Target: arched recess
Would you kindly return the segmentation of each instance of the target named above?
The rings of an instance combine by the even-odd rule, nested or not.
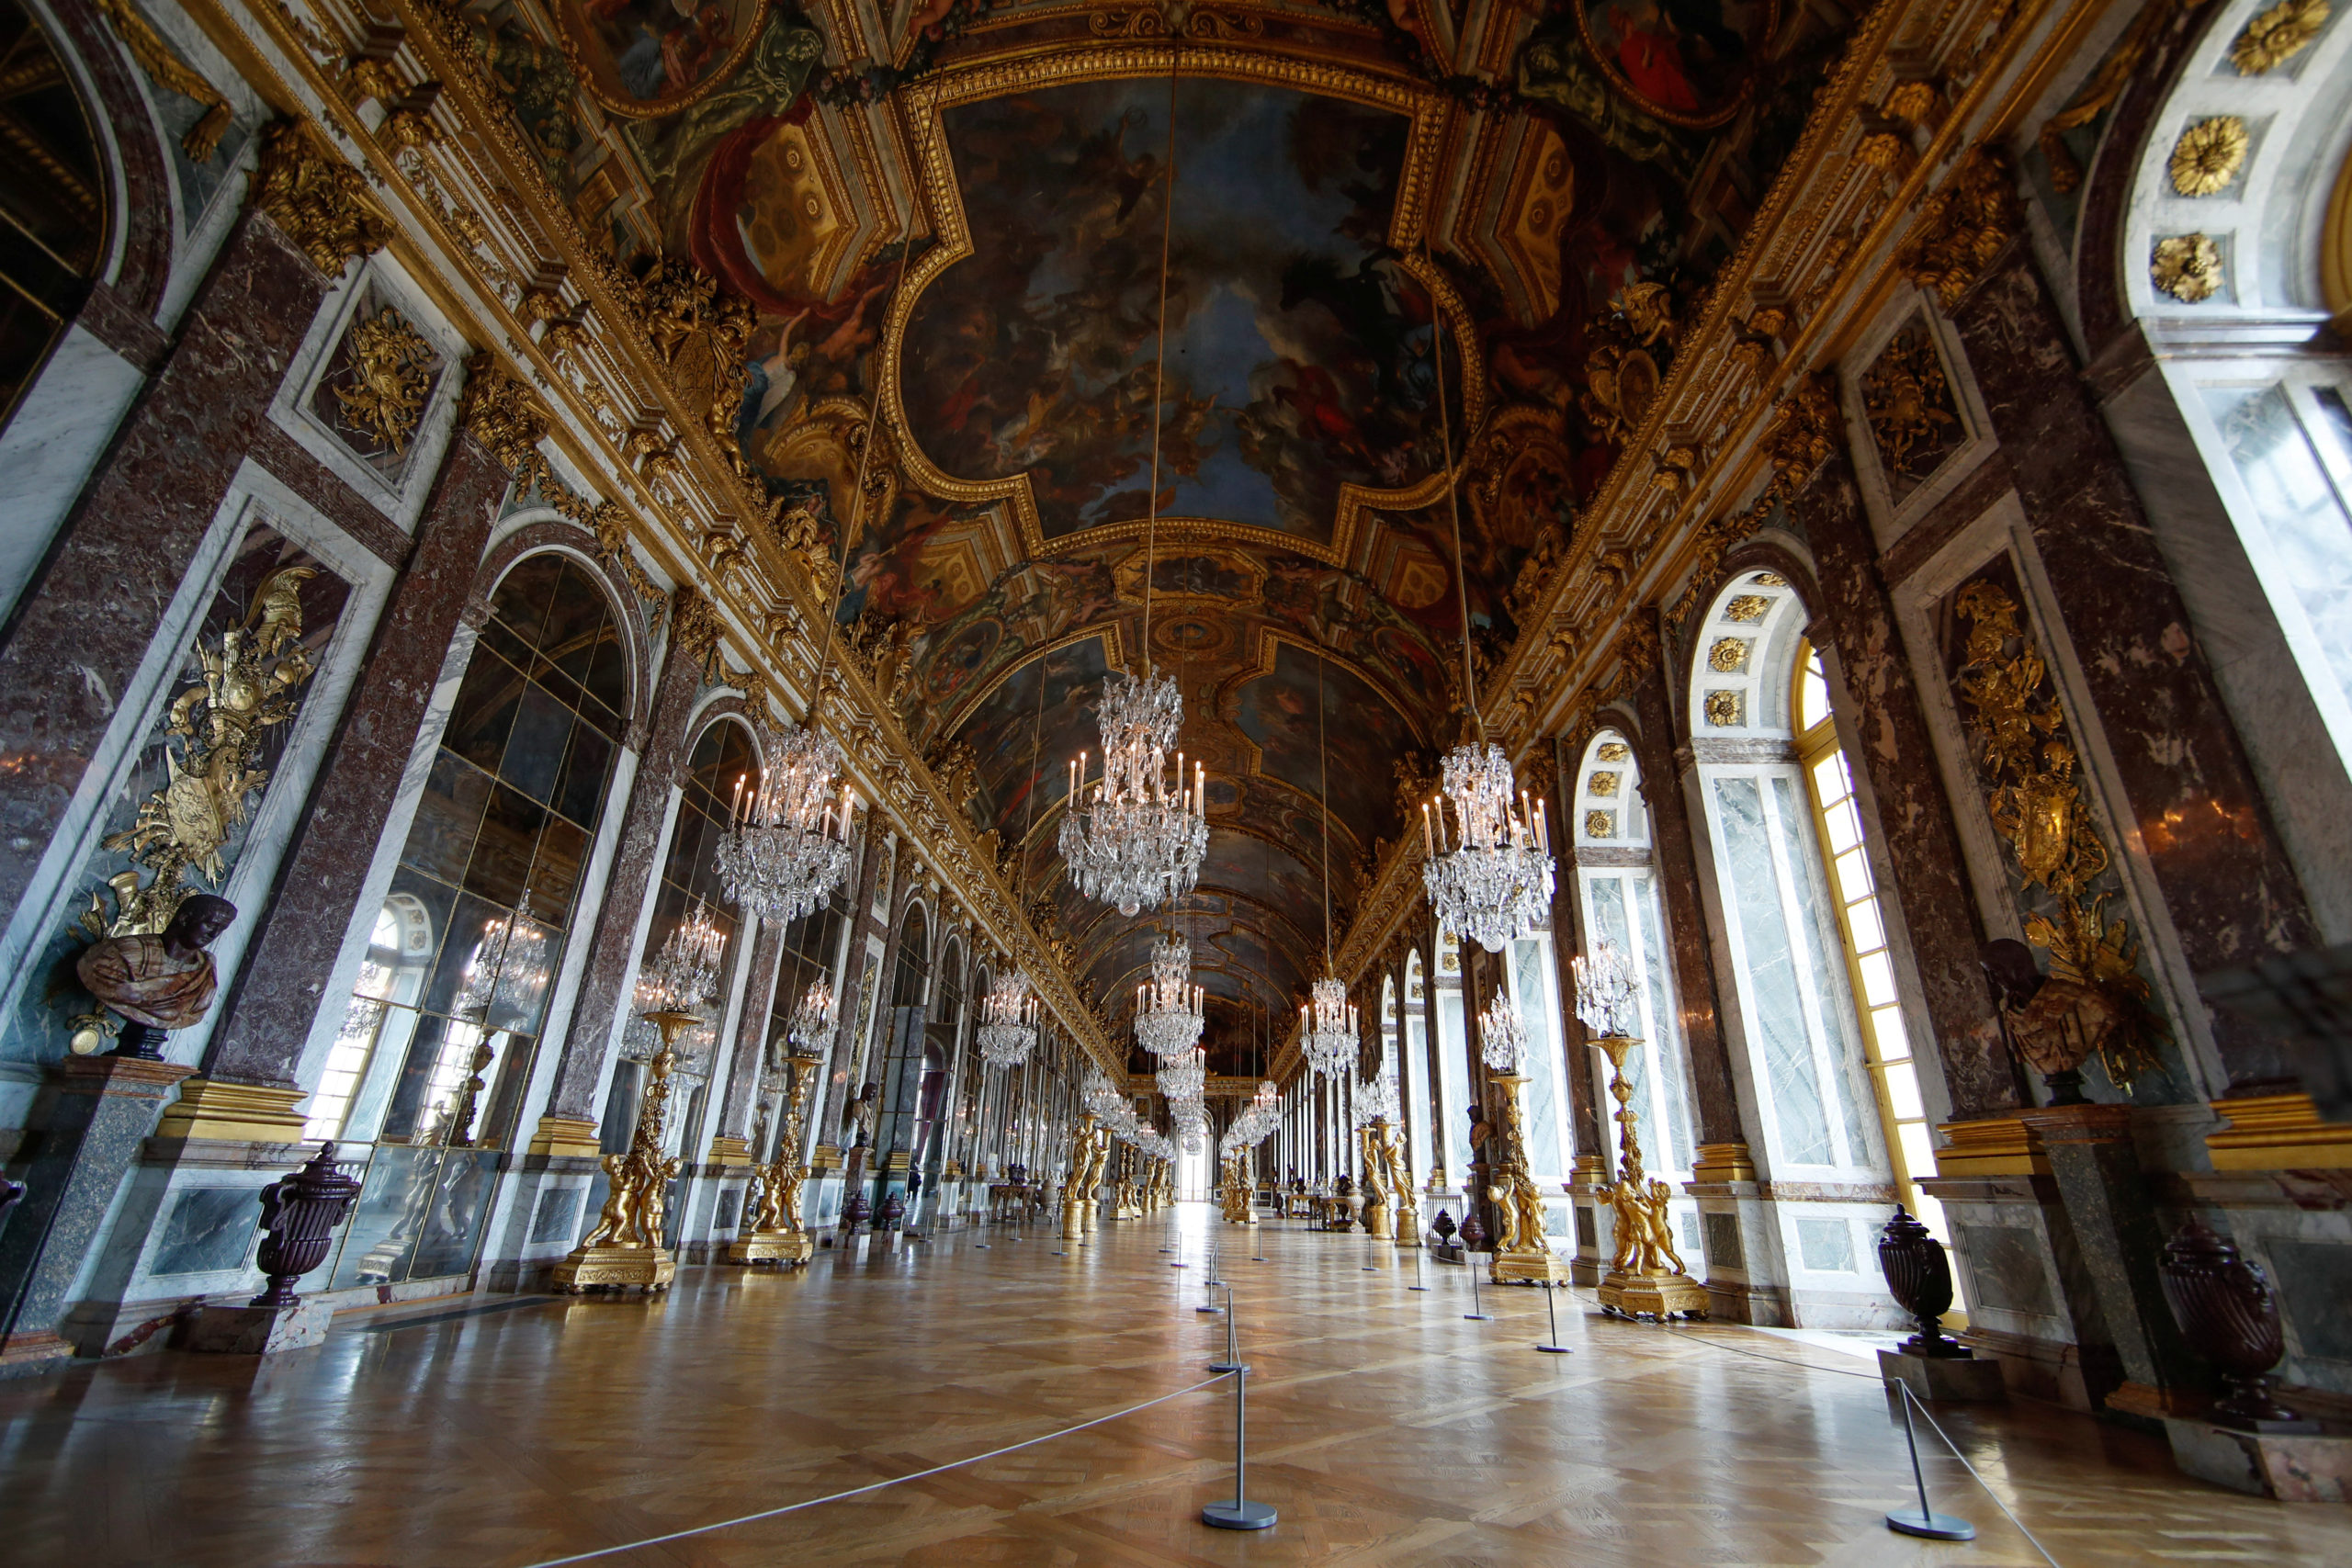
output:
[[[340,1235],[333,1288],[463,1273],[473,1263],[497,1163],[518,1138],[519,1114],[550,1019],[564,1004],[555,992],[568,954],[588,928],[588,872],[632,712],[618,604],[584,564],[562,552],[540,551],[516,558],[488,594],[480,634],[432,754],[390,883],[369,921],[370,945],[307,1112],[306,1136],[338,1140],[345,1160],[365,1162],[362,1200]],[[400,938],[397,962],[378,961],[388,917]]]
[[[1579,915],[1589,950],[1605,943],[1625,955],[1640,978],[1637,1034],[1645,1043],[1626,1057],[1625,1075],[1633,1092],[1645,1166],[1667,1179],[1678,1193],[1689,1179],[1695,1155],[1687,1045],[1679,1023],[1659,883],[1652,854],[1653,837],[1637,758],[1628,736],[1614,728],[1601,728],[1586,745],[1577,761],[1570,815]],[[1677,1201],[1675,1231],[1688,1256],[1697,1256],[1698,1224],[1696,1204]],[[1603,1054],[1588,1044],[1595,1086],[1608,1084],[1611,1072]],[[1599,1154],[1614,1179],[1621,1158],[1613,1141]]]
[[[2145,339],[2147,375],[2110,394],[2110,419],[2232,714],[2276,808],[2277,828],[2327,940],[2352,939],[2352,364],[2342,333],[2352,321],[2352,32],[2338,4],[2317,25],[2254,34],[2249,26],[2278,0],[2226,0],[2215,6],[2132,142],[2100,152],[2117,162],[2115,201],[2122,213],[2098,262],[2114,268],[2125,319]]]
[[[925,1026],[924,1071],[917,1089],[916,1125],[911,1148],[914,1168],[922,1173],[924,1189],[933,1191],[944,1168],[949,1144],[951,1077],[966,1053],[959,1052],[959,1036],[964,1032],[967,1006],[964,939],[956,933],[943,943],[934,976]]]
[[[933,971],[930,943],[932,923],[922,901],[910,899],[902,916],[890,988],[877,1093],[880,1110],[875,1140],[880,1168],[874,1173],[882,1183],[874,1193],[877,1206],[888,1185],[902,1185],[911,1167],[921,1092],[925,1074],[944,1062],[933,1063],[925,1026]]]
[[[1809,615],[1788,580],[1777,571],[1742,571],[1718,592],[1701,622],[1688,678],[1692,753],[1717,886],[1729,985],[1724,1002],[1736,1019],[1734,1058],[1766,1169],[1774,1182],[1871,1183],[1885,1181],[1888,1169],[1818,832],[1797,750],[1792,702]],[[1818,1273],[1859,1273],[1860,1239],[1848,1233],[1836,1247],[1825,1230],[1810,1247]],[[1792,1245],[1792,1260],[1807,1249]]]
[[[109,261],[114,197],[120,179],[100,138],[96,118],[79,88],[72,49],[22,0],[0,0],[0,67],[9,85],[5,109],[9,141],[15,153],[0,176],[0,229],[10,242],[0,249],[0,427],[4,429]]]

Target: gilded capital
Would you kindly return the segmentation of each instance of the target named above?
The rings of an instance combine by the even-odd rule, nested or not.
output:
[[[373,197],[360,171],[336,157],[306,123],[288,120],[266,128],[252,188],[252,199],[300,246],[317,267],[330,277],[339,277],[350,259],[372,254],[390,242],[391,222]]]

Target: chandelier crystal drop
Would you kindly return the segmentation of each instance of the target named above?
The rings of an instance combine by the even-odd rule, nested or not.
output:
[[[1023,1065],[1036,1042],[1041,1010],[1038,998],[1031,993],[1025,974],[1016,968],[997,974],[981,1002],[981,1020],[976,1034],[982,1059],[992,1067],[1010,1068]]]
[[[834,1032],[838,1015],[836,998],[831,984],[820,979],[811,983],[803,993],[788,1020],[787,1037],[792,1045],[806,1053],[820,1053]]]
[[[761,738],[763,772],[757,788],[746,790],[744,779],[738,777],[729,829],[716,850],[714,863],[728,898],[752,916],[781,925],[815,910],[848,874],[855,801],[849,784],[842,779],[843,753],[834,738],[804,728],[789,727],[780,735],[770,730]]]
[[[1631,1037],[1640,1029],[1639,978],[1627,953],[1611,942],[1600,942],[1589,955],[1578,955],[1572,961],[1577,1016],[1602,1038]]]
[[[1189,941],[1178,936],[1167,936],[1154,942],[1151,951],[1152,978],[1136,988],[1135,1031],[1137,1043],[1158,1058],[1173,1058],[1190,1051],[1200,1038],[1204,1025],[1203,987],[1191,982],[1192,953]]]
[[[1155,1077],[1159,1092],[1172,1104],[1202,1099],[1205,1086],[1205,1050],[1197,1046],[1181,1057],[1164,1059]]]
[[[1301,1009],[1302,1048],[1311,1069],[1328,1077],[1336,1077],[1344,1073],[1355,1055],[1360,1011],[1348,998],[1344,983],[1328,976],[1312,983],[1310,1003]]]
[[[531,919],[529,893],[526,889],[514,910],[489,919],[462,971],[460,991],[452,1011],[486,1014],[495,1007],[502,1014],[531,1013],[550,979],[547,960],[548,932]]]
[[[1379,1121],[1396,1122],[1399,1120],[1400,1103],[1397,1089],[1394,1081],[1384,1075],[1359,1080],[1355,1086],[1353,1100],[1354,1123],[1359,1127]]]
[[[1524,1025],[1505,989],[1498,987],[1487,1008],[1479,1015],[1483,1062],[1498,1074],[1512,1075],[1519,1073],[1529,1054],[1529,1037]]]
[[[1271,1082],[1261,1082],[1258,1091],[1228,1125],[1218,1145],[1220,1157],[1254,1146],[1273,1131],[1279,1121],[1279,1093]]]
[[[1447,755],[1442,770],[1442,796],[1423,807],[1425,845],[1424,885],[1441,925],[1498,953],[1512,940],[1542,926],[1547,919],[1555,878],[1542,800],[1530,802],[1524,792],[1516,792],[1511,766],[1500,746],[1460,746]],[[1454,808],[1450,832],[1446,803]]]
[[[1176,752],[1172,781],[1168,761],[1182,721],[1182,695],[1168,676],[1138,678],[1114,671],[1106,681],[1100,708],[1104,772],[1090,794],[1085,753],[1070,765],[1067,812],[1058,831],[1058,846],[1080,890],[1131,917],[1178,898],[1194,887],[1207,846],[1204,767],[1196,762],[1188,781],[1181,750]]]

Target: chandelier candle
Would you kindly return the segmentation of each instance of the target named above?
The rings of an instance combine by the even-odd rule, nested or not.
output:
[[[1058,847],[1082,893],[1113,905],[1127,917],[1180,898],[1195,886],[1207,846],[1204,765],[1196,762],[1188,781],[1182,751],[1176,751],[1172,778],[1167,762],[1183,717],[1182,699],[1174,682],[1164,675],[1139,678],[1115,673],[1106,680],[1101,711],[1104,772],[1088,794],[1087,752],[1070,765],[1068,810],[1058,832]]]
[[[1457,747],[1442,763],[1441,796],[1423,807],[1425,848],[1424,884],[1442,925],[1495,953],[1542,923],[1548,914],[1555,875],[1543,801],[1516,791],[1511,766],[1501,747],[1490,744]],[[1453,808],[1451,825],[1445,807],[1450,801]]]
[[[1152,979],[1137,987],[1135,1027],[1136,1041],[1149,1053],[1163,1059],[1181,1055],[1192,1049],[1203,1032],[1204,988],[1190,982],[1191,945],[1182,937],[1168,936],[1155,942],[1152,949]]]
[[[844,758],[833,738],[795,726],[780,736],[769,730],[760,737],[764,773],[758,787],[747,790],[743,775],[736,783],[729,831],[717,847],[714,859],[728,897],[751,915],[775,923],[786,923],[811,913],[847,875],[855,797],[845,779],[836,798],[832,791]]]

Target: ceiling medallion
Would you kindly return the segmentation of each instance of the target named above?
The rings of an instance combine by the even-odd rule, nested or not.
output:
[[[795,726],[779,735],[763,726],[759,744],[764,766],[760,785],[747,792],[740,776],[730,811],[730,829],[716,848],[714,863],[729,899],[754,917],[779,925],[810,914],[847,875],[855,798],[845,782],[835,797],[832,787],[843,762],[841,746],[830,736]]]
[[[2192,197],[2214,195],[2225,189],[2238,175],[2249,147],[2249,136],[2245,121],[2236,116],[2218,116],[2195,122],[2182,131],[2168,159],[2168,171],[2172,186],[2178,194]]]
[[[1168,774],[1168,758],[1182,723],[1182,699],[1171,678],[1114,673],[1106,680],[1100,714],[1104,771],[1087,805],[1079,804],[1088,781],[1086,754],[1069,766],[1069,809],[1057,842],[1083,894],[1113,905],[1128,917],[1178,898],[1194,887],[1207,846],[1204,767],[1196,762],[1191,782],[1184,777],[1182,752],[1177,751],[1174,777]]]
[[[1041,1009],[1038,998],[1031,993],[1025,974],[1017,968],[996,975],[981,1004],[981,1019],[976,1037],[983,1059],[989,1066],[1007,1069],[1022,1066],[1037,1040]]]
[[[1189,1052],[1199,1039],[1204,1026],[1204,987],[1190,982],[1192,953],[1190,942],[1181,937],[1170,936],[1154,942],[1151,952],[1152,980],[1137,987],[1135,1029],[1137,1043],[1155,1056],[1166,1060]]]

